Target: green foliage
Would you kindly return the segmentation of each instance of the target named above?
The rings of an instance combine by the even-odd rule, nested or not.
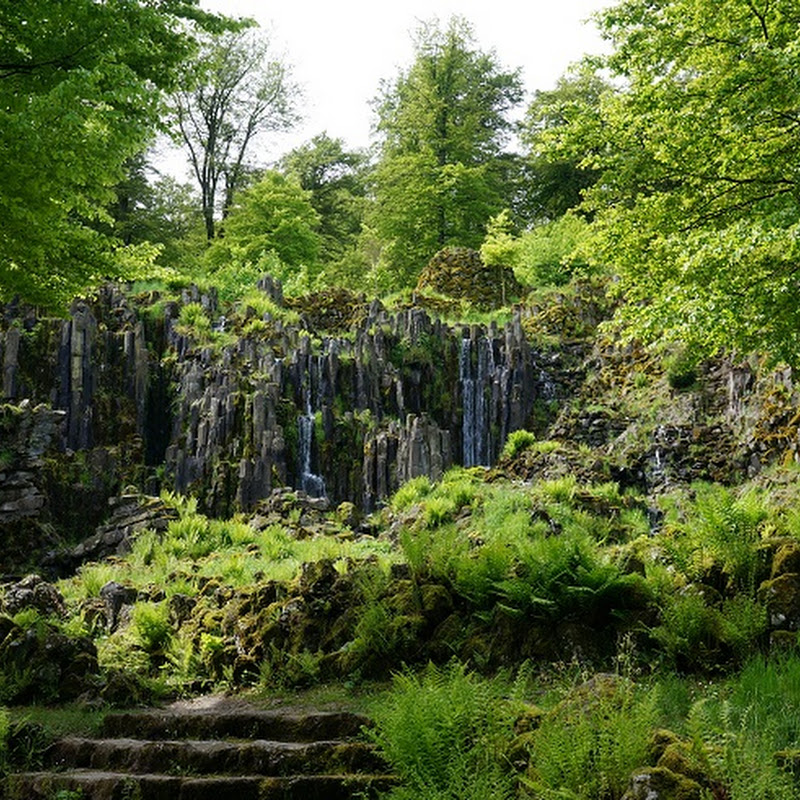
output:
[[[678,565],[691,579],[698,579],[714,564],[721,568],[731,588],[752,593],[763,576],[758,576],[761,565],[757,547],[767,526],[771,511],[768,499],[762,491],[751,487],[738,492],[716,484],[698,483],[692,486],[694,498],[680,499],[668,508],[666,520],[668,528],[665,544]]]
[[[797,798],[799,793],[792,772],[796,765],[795,759],[800,745],[800,716],[798,712],[798,693],[800,689],[800,662],[796,655],[766,661],[762,658],[755,658],[719,692],[712,692],[695,703],[689,712],[688,727],[691,735],[704,754],[706,767],[712,776],[728,787],[728,796],[733,800],[777,800],[781,798]],[[788,764],[781,764],[780,752],[788,753]]]
[[[525,191],[523,213],[527,221],[535,224],[558,220],[580,205],[585,191],[597,180],[599,173],[588,157],[590,153],[554,152],[548,147],[549,140],[561,129],[578,125],[580,121],[595,114],[600,107],[602,98],[612,88],[590,61],[572,68],[558,80],[553,90],[536,90],[522,125],[520,138],[527,151],[525,175],[529,185]]]
[[[523,284],[535,287],[567,284],[575,272],[586,266],[580,249],[588,239],[589,226],[585,219],[572,213],[567,213],[558,219],[535,227],[522,235],[517,244],[517,254],[515,268],[516,275]]]
[[[697,381],[697,367],[696,360],[688,350],[681,349],[665,361],[666,374],[669,385],[674,389],[679,390],[689,389],[695,386]]]
[[[124,246],[120,240],[100,231],[99,223],[109,223],[107,207],[114,200],[113,187],[123,179],[126,160],[143,149],[155,134],[163,109],[163,94],[174,86],[180,66],[192,55],[196,26],[219,30],[220,19],[199,10],[196,0],[147,3],[112,0],[102,3],[71,0],[55,4],[25,0],[3,4],[0,14],[0,128],[0,216],[4,221],[0,240],[0,297],[6,300],[18,294],[28,302],[64,310],[74,295],[92,288],[109,278],[152,272],[158,249],[146,244]]]
[[[309,195],[296,183],[273,171],[267,171],[258,182],[236,195],[225,222],[225,237],[214,241],[207,253],[207,262],[214,272],[232,262],[244,265],[256,265],[260,275],[267,271],[260,261],[274,255],[284,267],[282,272],[295,271],[304,266],[309,269],[316,267],[320,244],[319,235],[316,231],[319,218],[310,201]],[[283,279],[283,273],[274,276]]]
[[[319,257],[322,264],[331,265],[333,275],[337,273],[336,265],[340,264],[356,246],[362,225],[366,202],[367,155],[363,153],[346,151],[342,139],[332,139],[324,133],[312,138],[310,142],[291,151],[280,162],[281,171],[298,181],[303,190],[309,192],[310,202],[319,217],[318,231],[321,241]],[[357,282],[352,288],[360,288]]]
[[[551,619],[579,613],[607,614],[612,608],[620,611],[640,603],[648,594],[640,575],[624,575],[599,543],[637,537],[648,527],[642,515],[618,513],[609,521],[601,504],[597,514],[580,508],[575,496],[580,492],[573,478],[541,484],[529,492],[501,484],[487,486],[468,470],[450,470],[442,481],[423,495],[413,497],[420,506],[413,521],[401,530],[400,545],[414,575],[445,584],[477,609],[501,608],[511,615],[525,614],[538,619]],[[615,485],[587,490],[589,503],[617,504],[624,509],[625,503]]]
[[[574,697],[567,696],[562,703],[543,718],[530,743],[530,769],[522,782],[538,797],[548,798],[569,797],[578,800],[622,796],[626,789],[632,772],[646,763],[648,741],[659,720],[658,690],[641,690],[624,680],[609,681],[607,686],[598,675],[596,690],[590,693],[577,690]]]
[[[248,261],[240,249],[233,247],[223,256],[222,251],[214,251],[212,246],[211,252],[207,251],[196,273],[192,273],[195,278],[211,285],[217,289],[221,302],[232,304],[238,302],[246,295],[251,297],[257,293],[256,285],[260,277],[267,273],[280,279],[286,275],[287,268],[276,254],[272,252],[266,254],[254,261]]]
[[[598,15],[602,31],[614,48],[601,63],[624,89],[603,95],[599,106],[577,116],[554,134],[553,155],[581,159],[581,164],[599,172],[600,177],[586,193],[585,210],[595,213],[591,251],[594,262],[611,265],[621,278],[615,289],[626,302],[620,313],[631,335],[651,341],[667,336],[704,355],[725,348],[766,351],[773,359],[797,363],[800,340],[798,288],[795,278],[799,244],[796,201],[798,89],[793,79],[800,36],[798,9],[793,0],[779,0],[763,6],[748,0],[670,0],[656,4],[646,0],[627,0]]]
[[[5,772],[5,767],[8,756],[8,738],[10,731],[10,720],[8,712],[5,708],[0,707],[0,775]]]
[[[163,653],[172,639],[172,630],[169,620],[169,610],[166,603],[138,602],[133,608],[131,619],[132,633],[135,642],[150,655]]]
[[[501,454],[501,458],[506,459],[512,459],[519,455],[520,453],[536,444],[536,435],[524,429],[520,429],[509,434],[505,443]]]
[[[516,267],[519,253],[517,243],[512,233],[513,225],[509,209],[505,209],[497,215],[492,217],[487,224],[486,238],[480,248],[480,254],[483,261],[487,266],[503,266]]]
[[[387,796],[393,800],[408,800],[422,798],[429,800],[508,800],[513,796],[513,777],[503,759],[504,745],[510,737],[512,718],[511,705],[502,699],[503,685],[479,679],[456,662],[441,669],[432,665],[418,676],[406,671],[394,677],[392,691],[376,705],[372,712],[376,725],[368,734],[378,745],[403,782]]]
[[[180,311],[178,321],[178,331],[195,337],[200,341],[204,341],[208,339],[211,333],[211,322],[205,309],[200,303],[193,302],[183,306]]]
[[[413,285],[420,270],[435,252],[448,244],[479,248],[489,218],[508,206],[510,187],[504,172],[503,147],[511,127],[508,112],[522,99],[519,71],[503,72],[493,54],[482,53],[475,48],[472,31],[464,20],[455,16],[444,30],[433,22],[420,26],[415,42],[415,60],[411,67],[392,82],[385,83],[376,105],[379,119],[378,130],[382,137],[380,160],[375,171],[375,213],[368,222],[384,245],[378,270],[382,292]]]
[[[401,486],[393,496],[391,500],[391,506],[394,511],[402,511],[416,504],[431,492],[433,486],[430,480],[427,476],[419,476],[411,479]]]

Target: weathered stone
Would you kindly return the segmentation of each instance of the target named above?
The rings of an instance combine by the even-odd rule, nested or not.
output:
[[[119,623],[125,607],[134,603],[137,599],[138,593],[136,589],[132,587],[123,585],[115,581],[110,581],[100,588],[100,597],[105,602],[107,628],[111,633],[116,629]]]
[[[766,605],[769,614],[770,624],[773,629],[781,629],[795,631],[800,629],[800,574],[794,573],[787,573],[763,582],[758,591],[758,600]]]
[[[2,609],[6,614],[13,615],[24,609],[31,608],[36,610],[43,616],[55,615],[63,616],[66,612],[63,596],[53,585],[42,579],[39,575],[32,574],[27,576],[20,581],[7,587],[2,600]]]
[[[664,767],[658,766],[639,770],[632,775],[627,791],[623,796],[622,800],[701,800],[704,796],[704,791],[701,785],[687,776],[675,773]]]

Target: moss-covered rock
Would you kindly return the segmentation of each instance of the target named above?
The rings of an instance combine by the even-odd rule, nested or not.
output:
[[[462,247],[446,247],[436,254],[421,273],[416,288],[421,292],[431,289],[444,295],[464,300],[480,308],[498,308],[508,304],[520,295],[522,288],[510,267],[489,267],[484,264],[478,251]]]
[[[777,629],[796,630],[800,629],[800,573],[785,573],[762,583],[758,591],[758,599],[765,604],[769,613],[771,627]]]
[[[367,311],[366,297],[341,287],[333,287],[321,291],[297,297],[284,299],[285,305],[301,313],[309,328],[314,332],[341,333],[347,331],[366,317]]]
[[[703,787],[696,781],[684,775],[674,772],[663,766],[640,769],[632,775],[628,789],[621,800],[702,800],[704,793]]]
[[[772,558],[771,571],[771,578],[775,578],[781,575],[794,573],[795,574],[800,574],[800,542],[793,539],[786,539],[777,550]]]

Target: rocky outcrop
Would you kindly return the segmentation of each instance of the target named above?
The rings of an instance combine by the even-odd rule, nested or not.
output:
[[[110,515],[106,522],[99,526],[94,533],[74,547],[53,552],[44,558],[43,565],[53,575],[65,576],[73,573],[81,564],[92,561],[100,561],[112,556],[121,556],[129,552],[132,544],[137,535],[146,530],[151,530],[161,534],[166,530],[171,520],[177,519],[178,514],[174,507],[168,505],[159,498],[142,496],[137,493],[111,498],[108,503]]]

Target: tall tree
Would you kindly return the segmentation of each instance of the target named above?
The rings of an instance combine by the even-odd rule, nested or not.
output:
[[[203,216],[208,239],[213,239],[216,229],[216,217],[227,213],[236,191],[243,187],[247,174],[252,171],[252,149],[263,133],[289,129],[297,120],[295,108],[300,89],[291,80],[289,67],[274,54],[268,38],[262,31],[249,27],[205,38],[200,56],[186,70],[183,87],[175,95],[175,116],[181,141],[187,149],[191,167],[200,190]]]
[[[648,338],[665,333],[684,340],[699,354],[722,348],[763,349],[776,358],[800,365],[800,84],[797,79],[797,55],[800,50],[800,8],[795,0],[626,0],[600,15],[601,28],[615,47],[605,64],[626,88],[603,99],[599,111],[560,130],[555,145],[557,152],[589,155],[583,165],[600,171],[600,178],[588,192],[586,206],[597,213],[592,257],[611,265],[620,274],[619,289],[629,300],[622,311],[631,331]]]
[[[322,241],[320,260],[327,263],[338,261],[355,246],[362,224],[367,189],[366,178],[368,159],[366,153],[355,151],[346,151],[343,140],[330,138],[325,132],[312,138],[310,142],[294,149],[280,161],[279,166],[282,171],[297,180],[302,189],[309,192],[310,201],[320,218],[318,232]]]
[[[569,71],[559,79],[553,89],[536,91],[526,113],[520,137],[527,151],[525,176],[527,185],[525,195],[525,215],[529,222],[555,220],[582,202],[584,192],[597,180],[598,171],[586,165],[588,153],[584,152],[571,157],[555,156],[547,147],[548,138],[556,131],[598,111],[603,95],[612,91],[611,86],[591,63],[587,62]]]
[[[146,267],[154,249],[126,248],[112,236],[98,229],[97,221],[108,219],[107,207],[114,199],[113,187],[124,178],[126,160],[144,148],[161,121],[164,93],[174,89],[180,66],[194,51],[194,29],[221,30],[223,19],[200,11],[197,0],[104,0],[62,0],[48,4],[39,0],[17,0],[0,4],[0,256],[0,299],[16,296],[40,305],[63,308],[73,296],[106,278],[123,275],[134,266]]]
[[[436,22],[421,25],[415,39],[415,60],[409,69],[400,73],[395,80],[384,84],[377,102],[378,130],[381,140],[380,160],[375,175],[375,212],[372,224],[386,244],[384,257],[389,267],[389,286],[407,285],[437,250],[449,243],[477,247],[482,241],[488,219],[509,204],[503,150],[511,130],[510,111],[521,101],[523,94],[519,70],[504,72],[494,54],[478,51],[471,26],[461,17],[452,17],[444,30]]]

